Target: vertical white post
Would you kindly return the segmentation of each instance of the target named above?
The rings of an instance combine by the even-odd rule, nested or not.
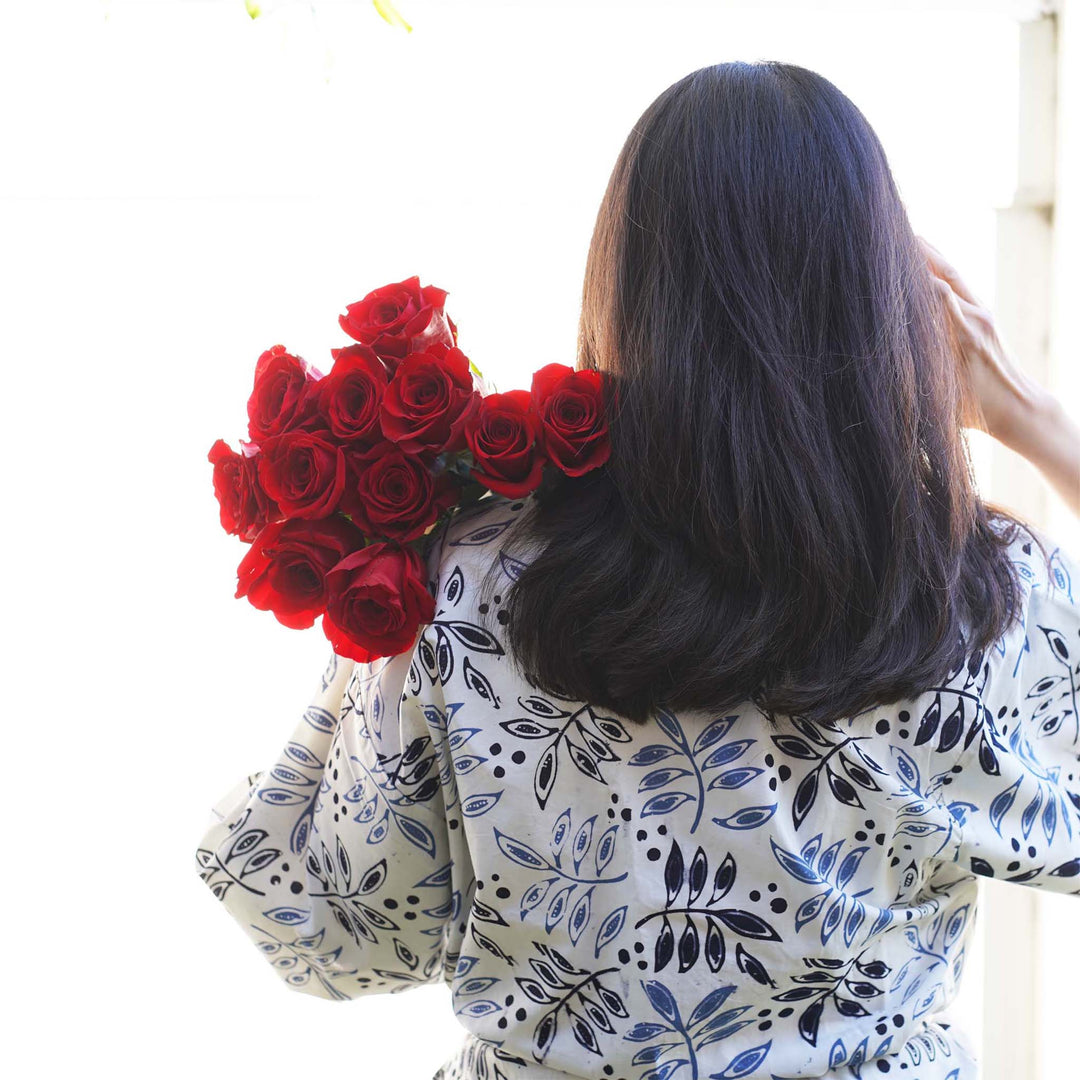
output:
[[[993,308],[1002,334],[1023,367],[1041,384],[1051,387],[1050,349],[1056,137],[1056,17],[1051,14],[1020,23],[1018,173],[1013,204],[997,211],[997,277]],[[985,982],[982,1060],[986,1080],[1037,1080],[1041,1077],[1039,1015],[1040,956],[1037,948],[1040,898],[1036,890],[987,880],[981,884],[985,950]],[[992,497],[1037,526],[1047,527],[1049,501],[1046,485],[1028,462],[995,442],[991,457]]]

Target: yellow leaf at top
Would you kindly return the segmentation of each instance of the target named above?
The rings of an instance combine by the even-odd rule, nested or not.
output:
[[[248,14],[253,20],[261,14],[261,9],[256,0],[245,0],[245,7]]]
[[[407,23],[390,0],[373,0],[375,8],[381,17],[391,25],[403,27],[407,32],[411,32],[412,27]]]

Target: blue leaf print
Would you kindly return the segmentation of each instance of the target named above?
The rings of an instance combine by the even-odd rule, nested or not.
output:
[[[992,801],[989,808],[989,818],[996,832],[1001,836],[1001,824],[1004,817],[1013,804],[1022,779],[1022,777],[1018,777],[1015,782],[996,796]]]
[[[822,945],[826,944],[843,919],[847,898],[846,894],[840,892],[831,905],[822,923],[820,934]]]
[[[640,813],[641,817],[667,814],[681,805],[691,800],[692,796],[683,792],[666,792],[651,797],[642,807]]]
[[[427,826],[416,820],[400,814],[397,820],[400,829],[409,841],[428,853],[431,857],[435,857],[436,851],[436,845],[433,833]]]
[[[667,1021],[674,1023],[679,1023],[679,1011],[674,997],[668,988],[658,980],[642,980],[641,983],[653,1006]]]
[[[897,835],[909,835],[919,837],[924,837],[932,834],[936,832],[944,831],[944,826],[935,823],[921,822],[907,822],[895,830]]]
[[[681,727],[675,717],[669,711],[662,709],[658,709],[656,713],[656,720],[658,725],[672,741],[682,746],[686,747],[686,740]]]
[[[329,734],[333,732],[337,723],[337,717],[324,709],[312,706],[304,712],[304,720],[312,727],[321,732]]]
[[[576,833],[572,847],[572,855],[575,873],[580,872],[581,863],[591,846],[594,825],[597,815],[592,815],[583,822]]]
[[[559,890],[551,900],[545,916],[545,929],[549,935],[552,930],[561,920],[570,901],[575,885],[571,883]]]
[[[719,1009],[736,989],[735,984],[727,984],[716,988],[706,995],[693,1010],[687,1022],[687,1027],[693,1027],[698,1023],[706,1019]]]
[[[764,771],[761,767],[743,767],[726,771],[714,777],[708,785],[708,790],[718,789],[733,790],[744,786]]]
[[[847,1058],[847,1052],[842,1039],[837,1039],[833,1044],[830,1050],[829,1059],[829,1068],[834,1069],[845,1062]]]
[[[921,789],[921,776],[917,765],[912,757],[901,748],[895,745],[890,745],[890,750],[897,759],[897,770],[900,777],[913,794],[919,794]]]
[[[616,939],[624,927],[628,908],[626,904],[612,912],[603,920],[597,933],[594,956],[598,957],[603,947]]]
[[[749,747],[753,745],[754,740],[737,740],[723,745],[714,750],[702,763],[702,768],[707,769],[725,765],[742,756]]]
[[[843,889],[855,875],[865,853],[870,850],[868,846],[863,846],[853,850],[846,855],[842,862],[836,878],[837,887]]]
[[[520,917],[523,921],[529,912],[533,910],[542,903],[550,890],[551,886],[561,880],[557,875],[537,882],[527,889],[522,898],[520,909]]]
[[[576,945],[588,924],[591,914],[591,899],[595,886],[591,886],[578,897],[570,914],[568,922],[568,928],[571,940]]]
[[[782,867],[792,876],[805,883],[813,884],[822,883],[823,879],[800,857],[790,853],[778,845],[770,837],[770,842],[775,856]]]
[[[843,844],[843,840],[839,840],[832,844],[822,852],[819,858],[817,867],[819,874],[827,878],[831,870],[839,851]]]
[[[691,770],[684,767],[666,767],[652,772],[641,779],[638,785],[638,791],[642,792],[667,786],[675,780],[681,777],[691,775]]]
[[[285,925],[292,925],[304,922],[311,912],[293,907],[279,906],[263,912],[266,917]]]
[[[473,1018],[480,1018],[500,1011],[500,1006],[495,1002],[486,999],[482,999],[469,1003],[457,1011],[457,1015]]]
[[[1034,796],[1021,815],[1021,826],[1024,837],[1028,838],[1037,816],[1042,806],[1043,794],[1042,787],[1037,788]]]
[[[311,769],[323,769],[324,763],[307,748],[298,742],[291,741],[286,745],[285,753],[300,766]]]
[[[767,1043],[742,1052],[732,1059],[728,1066],[720,1072],[709,1074],[712,1080],[735,1080],[748,1075],[758,1069],[767,1056],[771,1046],[771,1039]]]
[[[548,869],[549,865],[535,850],[500,831],[497,827],[493,827],[493,832],[499,849],[514,862],[531,869]]]
[[[475,817],[480,816],[492,809],[504,792],[495,792],[471,795],[462,800],[461,807],[463,815],[467,817]]]
[[[271,769],[269,775],[275,779],[283,783],[301,787],[312,786],[317,782],[306,776],[287,766],[279,765]]]
[[[817,894],[802,903],[795,913],[795,927],[797,934],[805,924],[817,918],[823,908],[828,897],[833,893],[831,888],[824,892]]]
[[[501,551],[499,556],[502,567],[507,576],[516,581],[525,568],[527,564],[516,558],[512,557]]]
[[[628,760],[628,764],[636,766],[650,765],[679,753],[676,749],[668,745],[656,744],[650,744],[636,751]]]
[[[613,824],[602,834],[597,846],[595,856],[595,863],[597,874],[601,876],[606,866],[610,863],[615,851],[615,843],[619,830],[619,825]]]
[[[711,818],[715,823],[731,829],[741,830],[757,828],[772,817],[776,810],[778,803],[765,806],[753,806],[744,808],[725,818]]]
[[[1048,844],[1052,844],[1056,830],[1057,814],[1057,803],[1055,799],[1050,798],[1047,803],[1042,816],[1042,828]]]
[[[295,805],[307,802],[310,796],[280,788],[267,788],[259,791],[259,798],[266,803],[279,806]]]
[[[645,1042],[660,1034],[672,1031],[665,1025],[653,1022],[637,1022],[624,1037],[625,1040]]]
[[[844,930],[843,934],[846,945],[850,947],[853,943],[856,934],[865,917],[865,906],[860,900],[855,899],[852,905],[852,909],[844,925]]]
[[[726,736],[737,719],[737,716],[727,716],[714,720],[699,733],[694,742],[692,752],[695,756],[702,751],[720,741]]]

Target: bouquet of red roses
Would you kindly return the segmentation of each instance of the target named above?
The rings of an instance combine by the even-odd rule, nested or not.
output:
[[[424,541],[458,505],[473,503],[489,490],[517,498],[536,490],[550,468],[575,477],[604,464],[610,453],[601,374],[552,362],[534,373],[530,389],[487,394],[480,371],[457,346],[457,328],[443,308],[447,293],[414,277],[373,290],[339,317],[340,327],[355,343],[331,351],[333,365],[326,375],[279,344],[259,356],[247,408],[248,437],[238,454],[219,438],[208,453],[223,528],[251,545],[239,565],[236,593],[291,628],[310,628],[317,617],[338,655],[362,662],[400,653],[412,646],[418,627],[434,618],[434,601],[425,578]]]

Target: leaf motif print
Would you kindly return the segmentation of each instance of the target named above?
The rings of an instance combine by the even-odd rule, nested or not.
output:
[[[596,886],[616,883],[626,879],[628,872],[605,876],[604,871],[614,858],[618,835],[617,825],[605,829],[594,842],[596,815],[592,815],[580,824],[571,837],[573,812],[567,807],[559,815],[552,829],[549,843],[551,856],[545,857],[533,847],[504,833],[497,827],[492,827],[497,847],[513,863],[543,875],[540,880],[530,882],[521,896],[519,911],[522,920],[547,900],[543,927],[549,935],[565,919],[572,942],[576,945],[589,927],[593,911],[593,897]],[[597,934],[595,953],[615,939],[622,930],[625,920],[625,906],[620,917],[616,911],[608,915]],[[572,871],[563,864],[568,849]],[[595,865],[597,877],[589,877]]]
[[[751,1006],[741,1005],[718,1012],[736,988],[731,984],[712,989],[693,1008],[685,1022],[674,994],[661,980],[640,980],[650,1006],[661,1018],[661,1022],[640,1022],[622,1037],[627,1040],[649,1044],[633,1056],[633,1064],[647,1068],[638,1080],[666,1080],[686,1065],[694,1077],[699,1075],[698,1053],[708,1045],[729,1037],[752,1023],[752,1019],[739,1019]],[[715,1076],[737,1077],[746,1075],[763,1062],[772,1042],[744,1051],[733,1058],[721,1073],[709,1074]],[[666,1061],[656,1066],[666,1056]]]
[[[534,980],[517,976],[515,980],[525,993],[539,989],[551,1007],[543,1013],[533,1029],[532,1047],[535,1059],[542,1063],[550,1051],[559,1028],[559,1014],[564,1011],[569,1021],[575,1041],[597,1055],[603,1054],[596,1032],[598,1026],[602,1033],[614,1034],[616,1030],[610,1019],[611,1015],[626,1018],[628,1014],[620,995],[600,981],[602,975],[620,970],[615,966],[592,971],[575,966],[555,950],[534,940],[533,944],[552,964],[533,958],[528,962],[544,984],[556,993],[550,993]],[[588,1001],[588,1015],[577,1011],[571,1001],[575,997]],[[573,978],[574,982],[567,982],[555,973],[555,965]],[[595,999],[584,997],[590,989],[596,994]]]
[[[555,723],[545,723],[525,717],[500,722],[499,726],[515,737],[531,741],[549,741],[537,758],[533,776],[533,791],[540,809],[544,809],[552,794],[559,771],[559,749],[565,745],[568,757],[579,773],[594,781],[607,785],[597,762],[617,762],[621,759],[610,746],[611,741],[629,741],[629,735],[614,719],[598,716],[588,704],[573,713],[561,709],[547,699],[535,695],[519,699],[519,705],[532,715]],[[571,730],[580,735],[587,745],[576,741],[570,735]]]
[[[704,956],[707,965],[714,973],[722,966],[727,951],[723,929],[749,939],[780,941],[780,936],[770,924],[754,913],[739,908],[718,906],[734,884],[736,873],[735,860],[729,851],[715,872],[712,894],[708,901],[702,902],[704,886],[708,879],[708,855],[701,845],[696,849],[688,874],[683,853],[677,840],[672,840],[664,867],[665,905],[663,909],[646,914],[635,923],[635,930],[655,919],[659,920],[653,960],[656,973],[664,970],[673,958],[678,957],[680,973],[689,970]],[[686,905],[679,907],[672,906],[686,887]],[[672,915],[683,915],[677,935]]]
[[[461,643],[474,651],[493,654],[500,656],[505,654],[502,646],[491,632],[482,626],[462,621],[449,621],[437,620],[432,624],[439,630],[445,629]]]
[[[751,706],[693,716],[663,708],[643,726],[529,681],[512,663],[499,629],[503,596],[525,567],[507,533],[488,527],[514,516],[506,499],[496,515],[473,514],[453,532],[439,570],[428,573],[438,608],[409,656],[356,665],[339,712],[324,699],[309,710],[279,761],[248,779],[246,795],[228,808],[228,826],[196,852],[201,876],[258,931],[259,947],[290,985],[339,998],[452,979],[452,1008],[474,1037],[439,1080],[510,1080],[513,1062],[632,1080],[738,1080],[825,1069],[866,1077],[882,1058],[927,1080],[949,1080],[958,1041],[932,1023],[964,971],[975,910],[973,874],[1080,895],[1080,797],[1075,689],[1080,678],[1080,621],[1047,599],[1048,583],[1036,566],[1027,582],[1034,604],[1011,636],[970,655],[957,650],[953,671],[918,697],[820,725],[797,715],[767,719]],[[499,582],[481,611],[479,581]]]
[[[705,773],[731,764],[741,758],[755,743],[754,739],[726,740],[739,718],[737,714],[716,718],[699,731],[691,744],[677,718],[667,710],[660,709],[655,712],[657,725],[673,745],[653,743],[642,747],[627,760],[629,765],[650,768],[639,783],[638,792],[660,789],[657,794],[650,797],[641,808],[640,817],[669,815],[682,806],[692,804],[696,810],[688,831],[693,834],[701,820],[707,790],[734,790],[747,784],[764,771],[755,767],[727,770],[705,784]],[[754,828],[768,817],[767,807],[746,807],[721,819],[713,817],[713,821],[731,828]],[[686,781],[693,781],[693,790],[670,789],[671,785]],[[657,769],[651,767],[681,757],[681,763],[672,762]]]

